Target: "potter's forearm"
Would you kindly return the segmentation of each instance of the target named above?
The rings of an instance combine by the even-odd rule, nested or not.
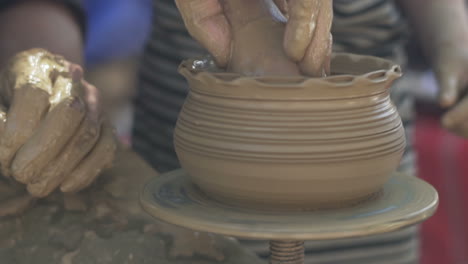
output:
[[[416,34],[419,38],[425,52],[430,60],[441,48],[450,48],[450,46],[468,43],[468,21],[465,0],[399,0],[400,4],[404,10]]]
[[[4,10],[0,14],[0,65],[4,65],[6,61],[15,54],[24,50],[37,47],[46,49],[54,53],[60,54],[66,57],[70,61],[81,64],[83,61],[83,42],[81,30],[77,20],[66,6],[57,1],[43,0],[29,0]]]

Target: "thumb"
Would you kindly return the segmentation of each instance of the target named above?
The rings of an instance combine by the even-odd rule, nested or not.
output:
[[[452,70],[448,67],[444,67],[444,68],[436,70],[435,73],[438,81],[439,89],[438,101],[441,107],[447,108],[453,106],[456,102],[458,98],[459,94],[459,79],[457,71]]]
[[[288,8],[288,16],[289,16],[285,31],[283,44],[287,55],[296,62],[301,61],[304,57],[312,39],[316,31],[318,17],[321,10],[322,4],[322,0],[290,0]]]

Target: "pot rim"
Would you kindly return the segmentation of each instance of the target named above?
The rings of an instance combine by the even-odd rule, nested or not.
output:
[[[237,98],[241,99],[299,100],[308,100],[312,99],[331,100],[362,97],[366,97],[386,92],[393,82],[402,76],[401,67],[388,60],[376,57],[346,53],[333,53],[331,67],[335,75],[319,78],[300,76],[241,76],[240,74],[223,72],[216,68],[210,57],[184,60],[179,67],[179,71],[189,82],[191,91],[195,93],[217,97]]]

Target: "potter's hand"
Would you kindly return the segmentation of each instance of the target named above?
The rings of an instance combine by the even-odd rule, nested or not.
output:
[[[437,56],[433,57],[433,67],[439,83],[439,102],[442,107],[450,108],[448,112],[443,116],[442,123],[445,128],[460,136],[468,137],[468,98],[467,94],[468,84],[468,48],[466,47],[466,43],[458,43],[460,44],[451,45],[440,49]]]
[[[333,17],[333,9],[332,0],[274,0],[277,6],[287,19],[287,21],[283,44],[286,52],[290,58],[296,62],[300,63],[301,71],[306,74],[313,76],[318,76],[320,72],[324,70],[327,75],[330,71],[330,60],[332,49],[332,36],[330,33]]]
[[[199,42],[212,54],[219,66],[224,68],[231,63],[235,70],[240,71],[251,66],[253,71],[277,74],[282,73],[294,75],[298,72],[296,62],[303,74],[320,77],[329,72],[332,40],[330,33],[332,18],[332,0],[275,0],[283,15],[288,18],[285,29],[279,29],[275,23],[261,23],[262,19],[272,17],[271,10],[277,10],[275,5],[272,1],[264,0],[175,0],[181,13],[188,31]],[[247,29],[246,24],[255,25]],[[239,41],[240,34],[244,34]],[[250,33],[249,30],[258,30]],[[265,58],[264,53],[270,58]],[[280,34],[278,39],[276,33]]]
[[[83,70],[78,66],[65,61],[62,57],[51,54],[45,50],[35,49],[17,54],[6,67],[2,73],[0,87],[0,98],[7,114],[1,114],[2,120],[0,127],[0,162],[3,174],[7,177],[11,177],[26,185],[30,194],[36,197],[44,197],[59,187],[64,192],[75,192],[91,184],[102,169],[109,166],[113,159],[115,150],[115,142],[113,132],[110,126],[103,124],[101,114],[98,107],[98,90],[83,80]]]
[[[199,43],[207,49],[214,58],[220,67],[225,67],[228,63],[230,55],[232,34],[230,26],[224,12],[221,0],[175,0],[177,6],[182,16],[188,31]]]

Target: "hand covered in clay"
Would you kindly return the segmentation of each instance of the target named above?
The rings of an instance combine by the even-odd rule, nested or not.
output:
[[[332,13],[332,0],[278,0],[276,6],[272,0],[175,0],[181,13],[188,31],[199,42],[211,53],[220,67],[225,68],[229,71],[241,73],[245,75],[298,75],[302,73],[310,76],[321,77],[329,73],[332,41],[330,32],[333,14]]]
[[[25,184],[30,194],[36,197],[43,197],[58,189],[64,192],[76,192],[90,185],[104,168],[109,167],[113,161],[116,145],[112,127],[102,122],[97,89],[83,80],[83,70],[77,65],[71,64],[59,56],[54,55],[44,50],[34,49],[17,54],[4,69],[1,76],[0,96],[2,107],[0,129],[0,163],[3,175]]]
[[[441,106],[444,107],[449,108],[448,112],[443,116],[442,121],[443,126],[452,132],[463,137],[468,137],[468,51],[468,47],[466,47],[466,43],[445,48],[441,50],[437,57],[433,58],[433,67],[439,82],[439,101]]]
[[[274,0],[281,13],[285,16],[287,20],[283,44],[286,52],[289,57],[300,64],[302,72],[308,75],[321,77],[330,73],[330,64],[332,48],[332,40],[331,29],[333,17],[333,4],[332,0]]]

